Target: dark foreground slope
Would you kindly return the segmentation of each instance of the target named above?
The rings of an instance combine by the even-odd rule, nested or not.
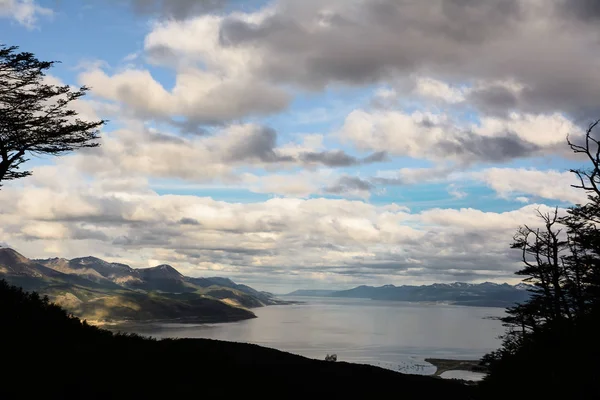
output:
[[[353,398],[385,394],[404,399],[474,399],[474,388],[457,382],[428,377],[405,375],[370,366],[319,361],[253,345],[196,339],[156,341],[136,336],[119,335],[91,326],[67,315],[65,311],[34,294],[29,294],[0,281],[0,339],[3,346],[3,368],[0,398],[87,398],[155,398],[159,399],[204,398],[208,395],[218,395],[222,398],[257,395],[263,398],[298,398],[306,396],[313,398]]]

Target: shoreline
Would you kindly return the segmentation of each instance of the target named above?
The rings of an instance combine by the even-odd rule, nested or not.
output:
[[[487,369],[483,366],[480,365],[480,360],[467,360],[445,359],[427,358],[423,361],[430,363],[436,367],[436,372],[432,375],[440,377],[442,374],[449,371],[463,371],[487,374]]]

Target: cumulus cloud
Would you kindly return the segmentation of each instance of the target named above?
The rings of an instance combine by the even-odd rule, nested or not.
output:
[[[359,201],[340,200],[275,198],[261,203],[229,203],[204,197],[156,194],[148,189],[126,193],[102,190],[98,183],[90,185],[80,178],[81,183],[71,182],[70,188],[38,187],[19,188],[9,185],[1,192],[0,218],[2,237],[30,257],[47,256],[49,249],[66,257],[111,254],[110,260],[145,266],[153,262],[169,262],[193,276],[220,273],[230,276],[269,276],[272,271],[297,275],[309,280],[312,273],[323,273],[365,281],[365,276],[383,276],[397,282],[407,279],[434,281],[440,277],[474,279],[481,273],[502,275],[515,269],[517,259],[508,247],[514,228],[523,223],[536,224],[534,209],[540,205],[528,205],[521,209],[503,213],[483,212],[471,209],[452,210],[436,209],[413,213],[398,204],[380,206]]]
[[[261,283],[326,281],[346,284],[427,282],[446,280],[509,279],[519,260],[508,247],[515,228],[522,223],[534,224],[539,201],[577,203],[583,196],[569,187],[573,178],[566,172],[501,167],[505,163],[534,156],[565,156],[567,133],[579,137],[590,116],[600,113],[600,60],[597,37],[597,8],[594,1],[464,0],[320,0],[276,0],[253,12],[206,12],[219,9],[223,1],[159,0],[125,0],[138,13],[155,17],[142,44],[116,68],[104,63],[88,63],[78,70],[79,83],[91,86],[93,98],[74,104],[85,119],[98,119],[99,114],[119,123],[103,135],[101,148],[83,150],[52,165],[38,166],[28,180],[8,185],[0,192],[0,237],[29,256],[103,256],[139,267],[169,262],[190,275],[224,275]],[[523,207],[503,213],[470,209],[431,209],[415,213],[401,204],[368,204],[372,193],[389,185],[434,184],[457,205],[468,201],[466,187],[486,185],[504,199],[522,203]],[[260,202],[227,202],[204,197],[156,193],[207,191],[217,186],[268,194],[271,200]],[[31,0],[0,0],[0,13],[30,27],[44,11]],[[373,100],[337,98],[341,90],[358,86],[375,90]],[[304,109],[304,94],[318,101],[313,110]],[[299,125],[318,132],[294,134]],[[393,162],[377,173],[372,164]],[[280,118],[263,118],[286,110],[295,107]],[[327,92],[323,104],[314,94]],[[340,200],[313,198],[331,194]],[[429,167],[412,168],[414,160]]]
[[[566,142],[567,136],[580,137],[583,133],[582,129],[564,116],[559,113],[547,114],[537,114],[537,115],[517,113],[512,113],[505,118],[483,117],[480,123],[472,127],[475,134],[487,137],[494,137],[498,135],[498,132],[511,132],[522,140],[532,144],[541,148],[545,148],[548,152],[563,152],[568,149]]]
[[[524,86],[518,101],[525,111],[533,113],[550,113],[560,110],[579,118],[598,111],[598,74],[600,59],[592,49],[597,48],[596,29],[591,25],[582,24],[565,16],[564,8],[571,9],[571,2],[560,0],[537,2],[522,0],[497,0],[482,2],[450,0],[438,0],[425,3],[393,0],[345,2],[332,0],[325,3],[319,1],[295,2],[291,0],[279,0],[270,10],[269,15],[257,21],[238,15],[229,16],[221,22],[221,45],[230,49],[251,47],[264,62],[253,66],[260,74],[274,80],[294,83],[311,88],[321,88],[333,82],[356,84],[385,80],[398,74],[428,74],[461,84],[472,84],[477,80],[489,81],[511,79]],[[421,91],[457,101],[461,96],[434,81],[423,81]],[[580,0],[571,12],[578,15],[594,16],[594,1]],[[487,93],[496,104],[510,107],[512,103],[506,93]]]
[[[539,141],[539,138],[531,139],[523,136],[531,134],[518,135],[520,131],[510,129],[511,125],[500,120],[495,126],[495,120],[488,119],[483,126],[469,127],[454,123],[448,115],[417,111],[410,114],[392,110],[377,110],[373,111],[355,110],[347,118],[338,135],[344,140],[351,142],[361,149],[375,151],[388,151],[394,155],[428,159],[436,162],[449,161],[466,164],[473,162],[499,162],[534,155],[542,150],[541,146],[531,140]],[[557,136],[556,129],[544,134]],[[519,127],[515,124],[515,129]]]
[[[504,168],[492,168],[472,174],[475,178],[483,182],[503,197],[508,198],[512,196],[518,196],[515,200],[526,203],[529,202],[529,197],[534,197],[561,201],[575,204],[580,203],[585,203],[587,197],[586,193],[571,186],[578,183],[576,176],[570,172],[561,172],[553,170],[539,171],[541,170],[518,168],[520,169]]]
[[[387,160],[385,153],[374,153],[363,156],[350,155],[344,151],[324,148],[321,135],[305,135],[300,142],[284,142],[273,129],[255,124],[231,125],[204,136],[183,136],[160,130],[135,122],[123,128],[104,133],[100,139],[101,147],[82,150],[67,157],[55,159],[56,164],[34,167],[34,175],[26,180],[26,184],[37,188],[51,186],[58,191],[69,191],[75,189],[84,189],[91,181],[102,191],[121,194],[146,193],[149,183],[157,190],[165,191],[192,190],[206,190],[216,187],[224,187],[251,192],[294,197],[304,197],[329,193],[324,189],[333,185],[341,174],[335,170],[362,166]],[[366,192],[354,192],[349,196],[368,197]],[[76,108],[86,110],[87,104],[81,99],[82,104],[76,104]],[[110,209],[106,209],[106,219],[114,218]],[[79,174],[84,174],[88,182],[81,181]],[[66,201],[62,195],[56,197],[56,201]]]
[[[83,84],[94,88],[94,95],[125,105],[138,117],[169,121],[178,116],[184,117],[190,126],[206,124],[219,124],[244,117],[250,114],[268,114],[284,110],[289,100],[288,95],[281,90],[261,82],[233,76],[228,78],[224,78],[215,73],[193,68],[188,68],[177,72],[175,87],[168,90],[146,70],[129,69],[110,76],[100,69],[88,70],[80,75],[79,80]]]
[[[432,78],[420,77],[416,81],[414,92],[416,94],[424,97],[436,99],[440,99],[448,103],[459,103],[465,100],[464,94],[465,90],[463,89],[452,87],[447,83]]]
[[[35,27],[39,17],[48,17],[53,15],[52,9],[40,6],[35,0],[0,0],[0,17],[4,17],[11,18],[27,28],[31,29]]]

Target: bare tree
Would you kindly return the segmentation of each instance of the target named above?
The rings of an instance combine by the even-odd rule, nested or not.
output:
[[[531,296],[528,300],[507,309],[507,316],[500,319],[508,329],[500,349],[485,356],[482,361],[491,371],[482,384],[485,398],[513,398],[512,394],[524,387],[529,389],[520,393],[521,398],[587,398],[587,393],[598,393],[597,377],[600,372],[598,361],[600,354],[600,346],[597,337],[597,322],[600,318],[600,139],[593,129],[600,128],[600,120],[590,124],[583,140],[572,141],[567,139],[569,146],[575,153],[584,155],[590,164],[585,168],[571,170],[579,179],[579,183],[572,186],[587,193],[587,201],[569,208],[564,216],[559,216],[558,208],[550,213],[538,213],[543,227],[535,228],[524,226],[518,230],[512,247],[521,250],[523,267],[517,274],[524,277],[524,281],[532,284]],[[561,369],[566,365],[577,365],[579,370],[585,370],[585,374]]]
[[[597,120],[591,124],[586,131],[585,139],[583,144],[577,144],[571,141],[569,136],[567,138],[567,142],[574,153],[584,155],[588,158],[592,165],[588,170],[582,169],[573,169],[570,171],[577,175],[580,181],[580,185],[572,185],[573,187],[581,189],[600,197],[600,141],[593,137],[594,129],[600,124],[600,120]]]
[[[54,66],[54,61],[40,61],[30,52],[17,52],[18,47],[0,46],[0,182],[24,177],[30,175],[30,171],[21,170],[22,165],[28,160],[27,155],[36,154],[60,155],[81,148],[98,146],[99,129],[106,121],[84,121],[78,118],[77,112],[70,107],[71,103],[86,94],[89,88],[83,87],[75,91],[67,85],[61,86],[48,84],[44,81],[45,71]]]

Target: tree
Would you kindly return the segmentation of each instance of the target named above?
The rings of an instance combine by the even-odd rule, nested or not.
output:
[[[600,370],[598,363],[600,356],[600,343],[595,336],[597,322],[600,315],[600,141],[594,136],[594,129],[600,124],[600,120],[590,125],[581,144],[567,139],[570,148],[577,154],[583,154],[591,164],[587,169],[576,169],[571,171],[579,178],[580,183],[573,186],[587,193],[587,203],[574,205],[561,217],[557,208],[553,213],[538,213],[543,228],[522,227],[518,230],[512,247],[521,250],[524,268],[516,273],[525,277],[524,281],[532,285],[530,299],[507,309],[507,316],[501,319],[507,329],[500,349],[485,356],[482,361],[491,371],[481,386],[488,398],[538,398],[562,396],[566,398],[588,398],[586,394],[600,392],[597,380]]]
[[[24,171],[20,169],[27,160],[27,155],[36,154],[60,155],[81,148],[98,146],[99,129],[106,121],[83,121],[77,117],[78,113],[70,107],[72,102],[84,96],[88,90],[86,86],[74,91],[69,85],[61,86],[49,84],[44,81],[45,72],[56,63],[52,61],[40,61],[30,52],[17,52],[18,47],[9,47],[1,45],[0,50],[0,186],[2,181],[16,179],[30,175],[31,171]]]

